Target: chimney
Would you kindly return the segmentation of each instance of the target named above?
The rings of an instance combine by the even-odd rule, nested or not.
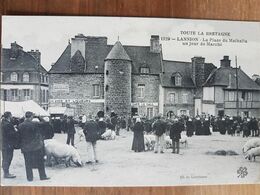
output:
[[[231,60],[229,60],[229,56],[224,56],[222,60],[220,60],[220,63],[221,67],[230,67],[230,64]]]
[[[150,52],[155,53],[160,53],[161,51],[161,46],[159,42],[159,35],[151,35],[150,42]]]
[[[106,46],[107,44],[107,37],[97,36],[87,36],[86,39],[87,37],[86,41],[88,45],[93,45],[98,46],[98,45],[102,46]]]
[[[26,52],[28,53],[34,57],[39,64],[41,64],[41,53],[37,48],[35,51],[33,50]]]
[[[16,41],[13,43],[11,43],[11,46],[10,59],[14,60],[18,57],[20,49],[21,50],[23,50],[23,47],[17,44]]]
[[[73,38],[71,40],[71,57],[73,57],[77,50],[79,50],[84,58],[85,60],[85,42],[87,38],[87,37],[82,34],[79,34],[77,35]]]
[[[205,58],[200,56],[195,56],[191,59],[192,61],[192,79],[195,85],[199,87],[201,87],[207,78],[205,78]]]

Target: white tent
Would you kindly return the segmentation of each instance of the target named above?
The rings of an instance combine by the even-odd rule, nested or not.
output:
[[[1,116],[4,112],[9,111],[10,111],[14,117],[19,117],[19,118],[24,116],[27,111],[31,111],[32,112],[37,116],[50,116],[48,112],[46,111],[35,102],[32,100],[18,102],[4,101],[1,100]]]

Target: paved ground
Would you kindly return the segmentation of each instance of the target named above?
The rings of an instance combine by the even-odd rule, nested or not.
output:
[[[23,157],[20,151],[15,151],[13,162],[10,169],[12,173],[16,174],[17,178],[12,180],[2,179],[2,185],[15,185],[70,186],[136,186],[151,185],[158,186],[201,184],[210,184],[249,183],[260,182],[260,157],[254,162],[250,162],[244,158],[241,150],[243,145],[249,138],[233,137],[216,133],[210,136],[194,136],[189,139],[188,148],[181,148],[182,155],[172,154],[170,149],[167,149],[164,154],[150,152],[135,153],[130,150],[133,136],[131,132],[122,131],[120,135],[115,140],[98,142],[98,154],[100,163],[93,165],[85,165],[81,168],[75,167],[71,167],[67,168],[63,165],[52,167],[47,167],[46,171],[51,180],[47,181],[40,181],[36,170],[33,172],[35,177],[34,182],[27,182],[25,175],[24,162]],[[220,149],[229,150],[233,150],[240,155],[235,156],[222,156],[206,155],[206,151],[215,151]],[[81,156],[83,161],[86,161],[86,144],[84,140],[80,142],[78,137],[76,137],[76,146]],[[241,167],[247,167],[248,175],[244,178],[238,177],[237,170]],[[54,136],[58,141],[65,142],[67,136],[63,134],[59,134]]]

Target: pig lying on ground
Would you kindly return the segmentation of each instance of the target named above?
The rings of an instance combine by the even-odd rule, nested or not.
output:
[[[73,146],[61,143],[54,139],[48,139],[44,141],[45,147],[45,152],[47,156],[47,160],[48,158],[49,160],[53,157],[57,163],[58,161],[58,159],[65,159],[65,164],[67,168],[69,166],[71,161],[76,165],[78,166],[82,166],[82,162],[80,156],[78,152]]]
[[[255,157],[258,156],[260,156],[260,147],[254,147],[256,148],[252,148],[246,152],[245,159],[252,160],[253,158],[255,162]]]
[[[172,139],[171,141],[170,136],[165,136],[165,145],[167,149],[172,148]]]
[[[243,147],[242,151],[245,153],[246,152],[252,148],[259,147],[260,145],[260,138],[253,138],[249,140],[248,140]]]
[[[116,134],[115,131],[113,131],[109,129],[107,129],[101,136],[102,139],[107,140],[114,140],[116,138]]]
[[[186,149],[188,145],[188,137],[186,135],[182,135],[180,141],[181,144],[185,144],[184,145]]]
[[[180,141],[179,139],[180,144],[184,144],[185,148],[187,148],[188,144],[188,139],[186,135],[182,135]],[[166,148],[172,148],[172,141],[169,136],[165,136],[165,140]]]
[[[145,150],[148,151],[154,150],[155,142],[155,136],[152,134],[145,134],[144,137]]]

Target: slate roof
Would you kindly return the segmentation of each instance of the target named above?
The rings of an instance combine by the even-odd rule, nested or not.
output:
[[[232,90],[236,89],[236,68],[230,67],[219,67],[219,68],[213,71],[212,72],[206,81],[204,85],[205,86],[223,86],[227,88],[228,89],[232,89]],[[240,69],[238,69],[238,88],[244,90],[260,90],[260,86],[249,77],[245,72]],[[229,81],[230,77],[232,79]],[[230,74],[231,76],[231,77],[229,76]]]
[[[117,41],[105,59],[106,60],[114,60],[112,59],[120,60],[124,60],[131,61],[131,60],[123,47],[120,41]]]
[[[47,72],[45,68],[42,65],[38,66],[38,63],[36,59],[31,55],[25,51],[21,50],[19,50],[18,57],[17,55],[16,59],[10,59],[10,55],[11,49],[4,48],[2,49],[1,60],[1,70],[2,72],[11,71],[29,71],[27,72],[34,71],[38,71],[38,68],[40,68],[40,71],[43,72]]]
[[[70,70],[73,72],[78,73],[79,71],[79,73],[84,71],[85,67],[85,62],[84,58],[79,50],[78,49],[72,57],[70,61]],[[75,65],[77,66],[74,66]]]
[[[159,74],[161,71],[161,63],[162,59],[160,53],[154,53],[150,52],[150,46],[135,46],[126,45],[122,46],[125,52],[120,53],[122,59],[123,58],[128,59],[132,61],[132,73],[139,74],[140,70],[140,67],[150,67],[150,74]],[[85,53],[86,71],[81,73],[104,73],[104,63],[106,58],[116,58],[112,56],[117,52],[112,51],[112,55],[110,52],[114,45],[99,44],[95,44],[86,42]],[[72,73],[70,67],[76,64],[71,64],[71,45],[69,44],[56,62],[52,67],[48,73]],[[117,49],[119,48],[119,44],[115,44]],[[96,71],[95,66],[99,66]],[[108,56],[109,52],[110,55]]]
[[[173,61],[164,60],[163,62],[163,66],[164,72],[160,74],[161,85],[164,87],[169,87],[184,88],[182,87],[189,88],[194,88],[195,86],[191,78],[191,62]],[[182,79],[181,86],[175,86],[173,82],[172,81],[172,75],[177,74],[175,73],[179,73],[181,75]]]

